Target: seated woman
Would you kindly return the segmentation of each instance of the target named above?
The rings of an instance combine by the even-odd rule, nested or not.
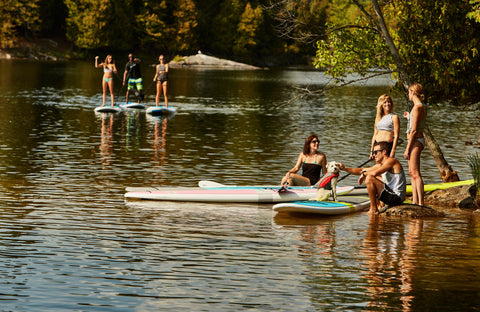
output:
[[[374,132],[371,143],[371,151],[372,153],[375,143],[380,142],[387,142],[388,146],[387,151],[388,156],[392,158],[395,156],[395,151],[398,144],[400,127],[400,123],[399,116],[393,113],[393,101],[391,97],[386,94],[382,94],[379,98],[377,102],[375,123],[374,126]],[[374,159],[374,157],[371,152],[370,157],[370,159]]]
[[[303,152],[298,157],[296,165],[290,170],[286,174],[282,179],[281,183],[283,186],[286,182],[290,186],[311,186],[318,182],[322,174],[326,172],[326,163],[327,163],[325,154],[318,151],[319,143],[318,137],[315,135],[310,135],[305,141]],[[302,175],[296,174],[302,167]]]

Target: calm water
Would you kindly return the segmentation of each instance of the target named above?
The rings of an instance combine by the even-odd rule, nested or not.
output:
[[[320,73],[294,70],[272,71],[219,71],[171,70],[169,85],[171,105],[177,107],[179,113],[171,119],[150,118],[142,112],[123,113],[113,116],[96,115],[92,109],[101,103],[101,71],[93,68],[93,62],[43,63],[0,61],[0,218],[0,311],[223,311],[480,311],[480,219],[467,212],[449,209],[447,218],[421,221],[400,221],[370,218],[364,213],[336,217],[294,218],[271,214],[271,205],[174,203],[124,201],[125,186],[172,185],[195,186],[200,179],[235,184],[278,183],[282,175],[293,166],[306,136],[313,132],[320,134],[322,149],[330,159],[354,166],[366,161],[373,127],[374,109],[378,95],[387,92],[390,82],[386,77],[361,85],[332,91],[328,95],[303,97],[299,88],[320,85],[328,81]],[[480,150],[475,146],[465,145],[465,141],[477,141],[480,137],[479,125],[471,114],[448,107],[429,107],[429,123],[449,162],[462,178],[471,178],[465,156]],[[423,152],[422,167],[426,182],[439,182],[438,173],[429,153]],[[144,88],[149,87],[154,70],[144,65]],[[404,99],[397,97],[395,111],[401,114],[405,105]],[[145,101],[153,103],[154,90],[150,87]],[[121,92],[117,78],[115,94]],[[344,183],[351,184],[356,180],[347,178]],[[402,132],[407,128],[402,117]]]

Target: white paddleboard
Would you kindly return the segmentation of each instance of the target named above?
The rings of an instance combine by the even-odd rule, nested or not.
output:
[[[356,196],[338,196],[338,202],[330,201],[296,201],[285,203],[275,204],[272,208],[273,211],[284,213],[303,213],[314,214],[333,215],[348,214],[367,209],[370,205],[370,201],[368,197]]]
[[[93,110],[96,112],[103,113],[117,113],[122,111],[122,108],[118,106],[110,107],[112,106],[104,106],[102,107],[97,107]]]
[[[219,187],[205,188],[200,187],[182,188],[163,187],[141,188],[128,188],[124,198],[150,200],[174,201],[209,202],[217,202],[258,203],[269,203],[307,200],[315,196],[316,192],[316,188],[306,187],[293,187],[289,188],[284,192],[278,193],[279,186],[223,186]],[[337,187],[337,195],[346,194],[352,190],[354,186],[345,186],[341,187]]]
[[[176,113],[176,108],[172,107],[158,106],[150,106],[152,107],[148,107],[146,111],[147,114],[151,114],[153,116],[167,115],[171,115]]]
[[[145,105],[140,103],[130,103],[130,102],[126,104],[124,103],[123,102],[122,107],[126,108],[127,109],[145,109]]]

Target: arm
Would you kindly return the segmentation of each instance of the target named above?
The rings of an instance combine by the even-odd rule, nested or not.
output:
[[[113,65],[113,73],[116,74],[117,74],[117,69],[115,64],[111,64]]]
[[[396,149],[398,143],[400,128],[400,121],[398,115],[394,114],[392,117],[393,125],[394,126],[393,143],[392,149],[390,155],[390,157],[394,157]]]
[[[372,153],[373,149],[376,136],[378,132],[376,125],[378,121],[376,118],[374,125],[374,131],[371,142],[370,155],[370,159],[374,159],[374,156],[373,158]]]
[[[290,170],[287,172],[287,176],[288,176],[292,173],[297,173],[299,171],[304,158],[304,156],[302,152],[298,157],[296,165]]]
[[[99,64],[98,63],[99,56],[96,56],[95,59],[95,68],[98,68],[103,66],[103,63]]]
[[[326,174],[327,170],[326,168],[327,160],[325,155],[323,154],[321,155],[323,156],[320,162],[320,164],[322,167],[322,174]]]
[[[158,80],[157,79],[158,73],[158,69],[159,65],[157,65],[156,68],[155,74],[153,80],[154,81]]]
[[[414,140],[415,139],[418,132],[417,130],[418,124],[419,121],[422,116],[421,115],[422,111],[421,113],[416,105],[412,110],[411,115],[412,122],[412,126],[411,131],[407,134],[407,138],[408,142],[404,153],[404,158],[408,160],[410,157],[411,147]]]
[[[165,64],[165,73],[168,73],[169,69],[169,65],[167,64]]]

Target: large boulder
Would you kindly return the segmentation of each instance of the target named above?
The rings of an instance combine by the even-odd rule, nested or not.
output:
[[[446,189],[433,191],[425,195],[425,203],[430,205],[439,206],[447,208],[454,208],[473,209],[478,208],[475,202],[475,195],[477,191],[475,185],[466,185],[462,186],[458,186]]]
[[[384,215],[389,217],[408,218],[412,218],[435,217],[444,217],[445,213],[436,210],[430,207],[410,204],[405,204],[397,206],[391,207],[380,213],[380,215]]]
[[[169,62],[169,66],[173,68],[176,67],[182,67],[207,68],[220,68],[224,69],[255,70],[261,69],[261,68],[254,66],[246,64],[224,59],[219,58],[203,54],[200,51],[198,54],[190,56],[186,56],[182,58],[182,60],[177,62],[173,61]]]

